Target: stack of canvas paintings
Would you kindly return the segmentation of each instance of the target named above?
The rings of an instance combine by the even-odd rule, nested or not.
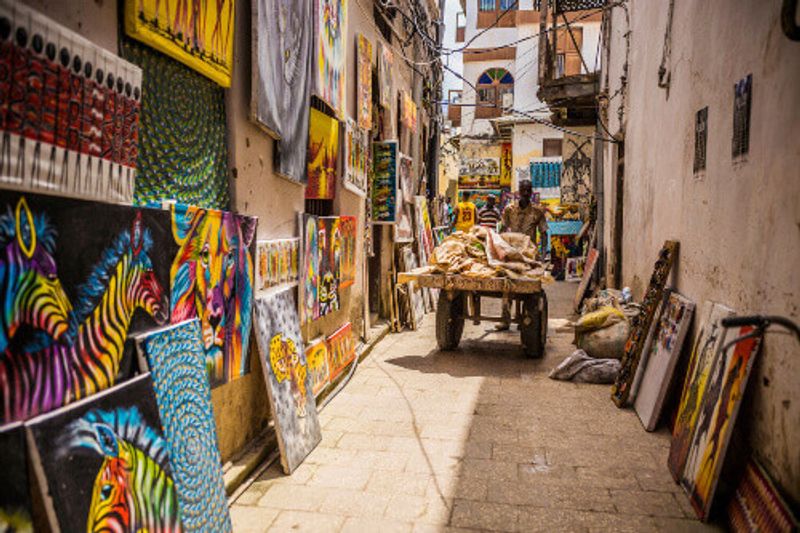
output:
[[[308,365],[308,370],[312,385],[312,392],[316,398],[328,384],[330,374],[328,364],[328,354],[327,345],[324,338],[319,338],[309,342],[306,351],[306,357]]]
[[[256,285],[256,290],[262,291],[278,287],[286,287],[297,286],[299,279],[299,273],[300,239],[259,240],[256,245],[257,254]]]
[[[330,381],[335,380],[354,359],[356,354],[356,345],[351,323],[349,321],[337,330],[327,338],[328,360],[328,364],[330,376]]]

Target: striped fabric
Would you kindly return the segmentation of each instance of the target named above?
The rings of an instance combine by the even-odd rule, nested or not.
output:
[[[478,217],[478,221],[479,225],[486,227],[495,228],[501,217],[500,212],[496,207],[491,209],[487,207],[483,207],[479,212]]]
[[[562,162],[531,162],[530,167],[531,180],[533,188],[547,188],[560,186],[562,166]]]

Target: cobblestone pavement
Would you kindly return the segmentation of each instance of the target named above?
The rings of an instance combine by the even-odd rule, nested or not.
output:
[[[522,357],[517,331],[496,333],[490,324],[467,325],[459,351],[437,352],[433,314],[427,315],[421,330],[387,336],[360,365],[349,385],[322,411],[323,441],[290,478],[274,465],[238,499],[231,509],[235,532],[288,531],[449,531],[472,530],[524,531],[700,531],[709,527],[697,522],[686,497],[672,480],[666,467],[669,445],[668,432],[646,433],[632,410],[618,410],[609,399],[609,386],[555,382],[546,374],[572,351],[571,333],[557,331],[567,318],[575,284],[550,284],[550,328],[546,356],[539,361]]]

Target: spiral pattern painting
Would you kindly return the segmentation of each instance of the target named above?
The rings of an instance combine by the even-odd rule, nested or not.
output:
[[[205,356],[198,319],[194,319],[150,333],[137,340],[139,352],[145,357],[152,374],[158,407],[169,447],[170,460],[184,528],[188,531],[211,531],[228,532],[232,530],[223,481],[211,401],[210,387],[205,366]]]

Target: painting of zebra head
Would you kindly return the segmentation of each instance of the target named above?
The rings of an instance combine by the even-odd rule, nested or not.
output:
[[[24,326],[34,332],[38,331],[46,333],[52,340],[60,340],[68,330],[71,305],[59,279],[54,257],[56,233],[55,229],[43,213],[32,214],[24,195],[14,204],[7,204],[5,213],[0,214],[0,292],[3,296],[0,306],[0,351],[4,351],[13,346],[14,336]]]

